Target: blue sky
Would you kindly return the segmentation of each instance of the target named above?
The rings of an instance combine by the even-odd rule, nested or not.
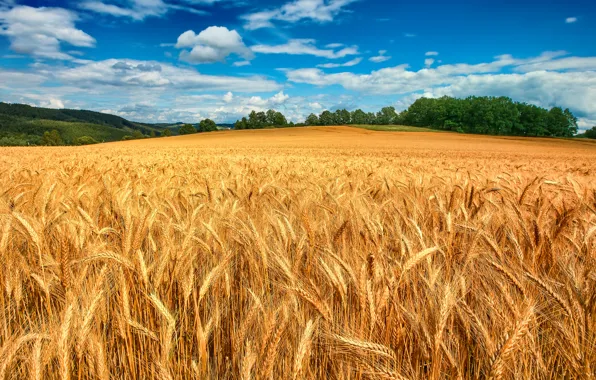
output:
[[[227,0],[0,0],[0,100],[50,107],[82,108],[113,113],[133,120],[152,122],[196,121],[208,117],[220,122],[231,122],[253,110],[277,109],[298,122],[310,113],[343,108],[373,111],[390,104],[401,110],[420,97],[484,95],[505,96],[547,107],[558,105],[572,109],[580,119],[580,128],[596,125],[596,4],[592,1],[428,1],[424,2],[351,0],[233,1]]]

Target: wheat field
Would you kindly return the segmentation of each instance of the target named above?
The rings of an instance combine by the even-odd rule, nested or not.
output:
[[[596,145],[563,140],[517,139],[425,133],[391,133],[332,127],[261,131],[228,132],[70,148],[0,148],[0,379],[569,379],[595,379],[596,356]]]

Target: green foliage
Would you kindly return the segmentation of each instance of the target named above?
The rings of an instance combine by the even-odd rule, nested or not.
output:
[[[199,132],[208,132],[217,131],[217,126],[215,122],[213,120],[209,119],[203,119],[199,124]]]
[[[319,120],[318,116],[312,113],[306,118],[305,122],[306,124],[311,126],[315,126],[319,125]]]
[[[171,130],[166,128],[166,130],[165,128],[161,135],[163,137],[168,137],[172,136],[172,134]]]
[[[326,126],[335,125],[337,124],[335,115],[331,112],[327,110],[325,110],[320,114],[319,119],[319,125]]]
[[[394,107],[385,107],[378,113],[377,114],[376,119],[376,123],[380,125],[388,125],[395,124],[397,120],[398,115]]]
[[[132,122],[118,116],[91,111],[86,110],[52,109],[28,106],[30,105],[4,103],[0,102],[0,115],[8,116],[28,120],[48,120],[64,122],[72,122],[105,126],[126,130],[139,130],[144,134],[149,134],[153,127],[150,125]]]
[[[145,134],[144,136],[143,133],[137,130],[135,130],[134,132],[133,130],[132,137],[134,139],[141,139],[145,138]]]
[[[234,125],[234,129],[240,130],[245,129],[259,129],[271,127],[284,127],[289,126],[286,117],[280,112],[273,110],[269,110],[266,112],[259,112],[253,111],[249,114],[248,118],[245,117],[237,121]]]
[[[568,109],[564,110],[558,107],[547,110],[530,104],[515,102],[506,97],[469,97],[465,99],[459,99],[448,97],[443,97],[436,99],[422,98],[415,101],[400,117],[402,122],[409,125],[469,133],[500,135],[534,136],[571,137],[577,132],[577,119]]]
[[[88,136],[81,136],[75,140],[75,145],[91,145],[99,143],[99,142],[92,137]]]
[[[59,146],[64,145],[64,142],[60,134],[57,130],[54,130],[50,131],[45,131],[42,137],[42,145],[51,146]]]
[[[197,131],[193,126],[189,124],[185,124],[180,128],[178,133],[181,135],[193,134],[197,133]]]
[[[373,124],[372,120],[369,120],[367,113],[366,113],[360,109],[356,109],[358,110],[353,111],[351,115],[351,123],[353,124],[362,125],[369,124]]]
[[[593,127],[585,132],[584,136],[587,138],[594,139],[596,139],[596,126]]]
[[[236,121],[236,122],[234,125],[234,129],[239,130],[249,129],[248,128],[248,119],[245,117],[244,117],[240,120]]]
[[[65,145],[77,144],[77,139],[84,136],[88,136],[99,142],[120,140],[127,135],[131,136],[135,130],[143,135],[156,134],[163,128],[156,125],[142,124],[129,121],[119,117],[90,111],[76,110],[61,110],[40,108],[17,104],[0,103],[0,145],[43,145],[42,140],[45,132],[58,131]]]

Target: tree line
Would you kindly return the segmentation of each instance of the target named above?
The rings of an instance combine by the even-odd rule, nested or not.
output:
[[[440,98],[419,98],[405,111],[398,113],[394,107],[384,107],[378,112],[366,112],[360,109],[352,111],[341,109],[334,111],[324,110],[320,115],[310,114],[303,123],[294,124],[298,126],[363,125],[404,125],[467,133],[498,135],[531,136],[571,137],[577,133],[577,119],[570,110],[557,107],[547,109],[526,103],[514,101],[507,97],[479,97],[473,96],[462,99],[444,96]],[[252,111],[249,116],[237,121],[234,125],[235,129],[257,129],[261,128],[295,126],[288,122],[284,115],[274,110],[263,112]]]
[[[590,129],[586,130],[585,134],[584,132],[584,137],[592,139],[596,139],[596,126],[595,126]]]
[[[416,101],[401,115],[402,121],[408,125],[471,133],[498,135],[532,136],[571,137],[577,133],[577,119],[570,110],[559,107],[554,107],[549,110],[528,103],[516,102],[506,97],[470,97],[463,99],[447,97],[441,97],[436,99],[422,98]]]
[[[286,117],[280,112],[273,110],[269,110],[266,112],[257,112],[253,110],[248,117],[244,117],[236,122],[234,125],[234,129],[238,130],[249,129],[261,129],[269,127],[282,127],[295,126],[292,122],[288,123]]]

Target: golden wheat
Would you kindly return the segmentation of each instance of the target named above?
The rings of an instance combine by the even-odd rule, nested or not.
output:
[[[336,128],[228,133],[72,148],[0,148],[0,380],[7,379],[319,379],[398,379],[567,378],[594,379],[596,353],[596,146],[568,141],[504,139],[443,134],[396,134]]]

